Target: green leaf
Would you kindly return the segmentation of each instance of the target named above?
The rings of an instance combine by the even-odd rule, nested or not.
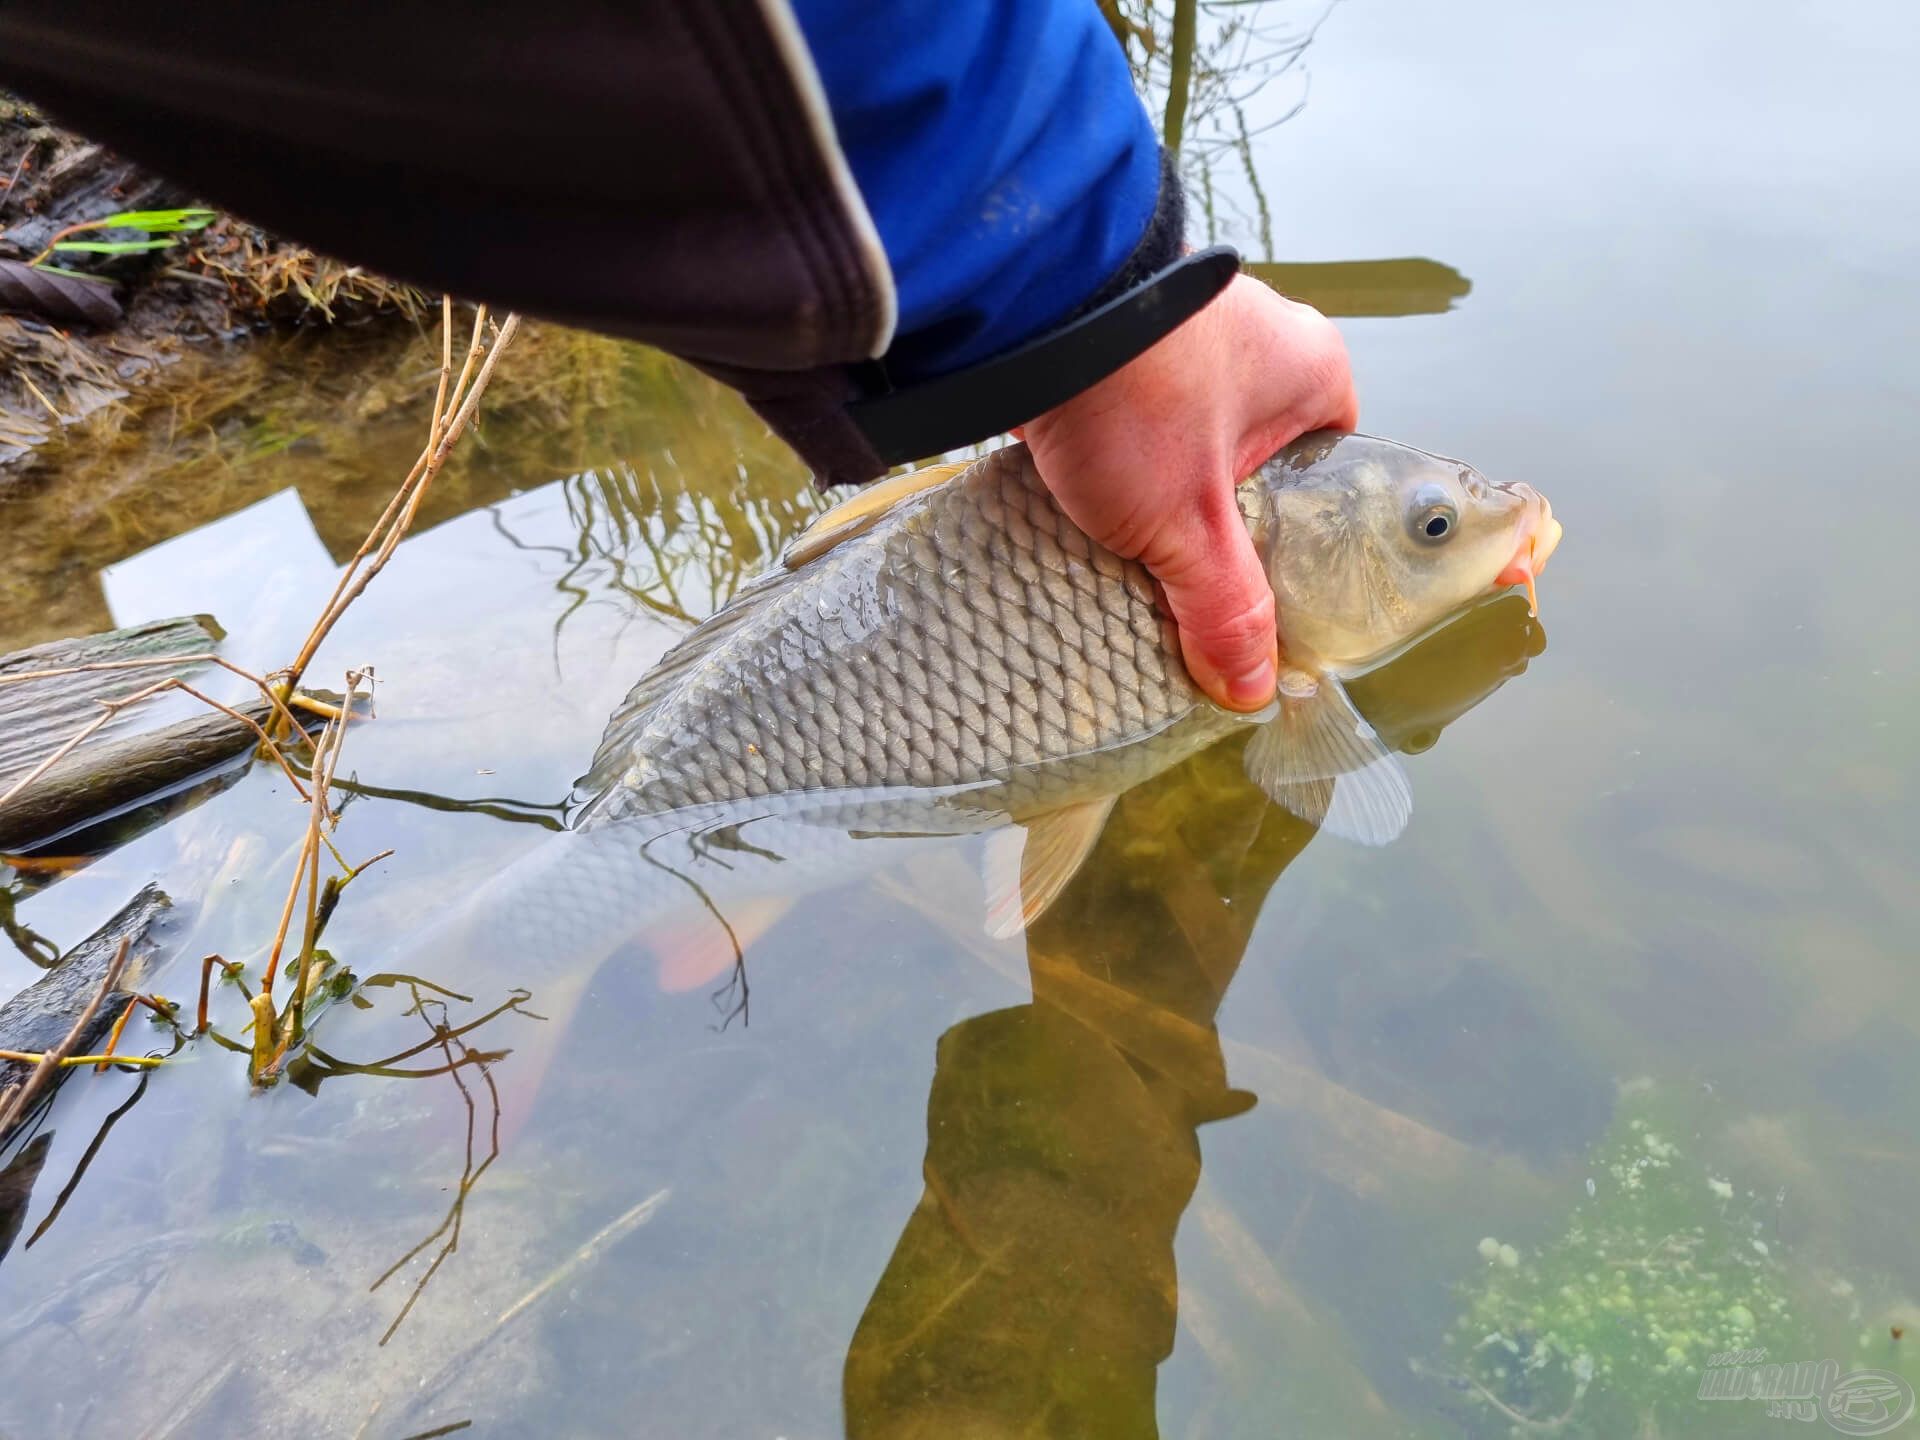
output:
[[[204,229],[217,217],[217,211],[201,208],[184,208],[180,209],[119,212],[89,223],[89,228],[126,228],[142,230],[151,233],[163,233]]]
[[[57,252],[81,252],[107,254],[121,254],[153,251],[174,247],[178,242],[172,239],[150,239],[142,241],[108,242],[100,241],[61,241],[50,247]]]

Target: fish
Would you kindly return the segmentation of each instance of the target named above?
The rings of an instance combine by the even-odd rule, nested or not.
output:
[[[1517,585],[1529,594],[1562,535],[1548,502],[1526,484],[1493,484],[1467,464],[1372,436],[1320,432],[1286,445],[1237,489],[1239,507],[1276,592],[1281,669],[1275,702],[1251,716],[1216,707],[1186,675],[1175,629],[1145,568],[1094,543],[1055,504],[1024,445],[1012,444],[970,464],[935,466],[886,479],[822,515],[769,569],[667,651],[614,712],[575,794],[568,829],[547,839],[402,939],[392,969],[425,975],[458,968],[510,976],[557,1022],[531,1045],[505,1131],[522,1123],[565,1024],[603,962],[637,944],[653,954],[662,991],[690,991],[733,971],[715,1004],[745,1006],[745,953],[802,896],[900,864],[957,836],[984,836],[982,927],[997,938],[1017,936],[1059,897],[1094,847],[1119,796],[1210,746],[1242,733],[1245,772],[1271,799],[1329,833],[1383,845],[1407,826],[1412,794],[1392,748],[1408,729],[1432,732],[1524,665],[1524,656],[1490,677],[1470,664],[1436,688],[1448,701],[1394,717],[1386,740],[1362,716],[1345,689]],[[377,1019],[350,1010],[327,1022],[357,1028]]]
[[[1247,774],[1270,798],[1327,833],[1378,846],[1402,833],[1411,815],[1411,790],[1392,748],[1362,716],[1345,688],[1490,597],[1533,585],[1562,536],[1547,500],[1526,484],[1493,484],[1467,464],[1373,436],[1318,432],[1284,447],[1238,488],[1238,504],[1276,592],[1281,666],[1276,701],[1251,716],[1216,707],[1186,675],[1175,629],[1145,568],[1096,544],[1059,509],[1019,443],[968,464],[931,467],[885,480],[822,515],[770,569],[670,648],[616,709],[575,792],[569,825],[408,938],[406,968],[425,973],[450,954],[493,955],[560,1012],[575,1000],[597,964],[636,938],[657,954],[663,989],[687,990],[744,963],[744,952],[796,898],[905,858],[916,844],[984,834],[982,926],[996,938],[1017,935],[1051,905],[1088,857],[1120,794],[1240,731]]]
[[[1374,846],[1399,836],[1411,815],[1411,791],[1399,762],[1349,700],[1344,682],[1379,666],[1478,600],[1518,585],[1537,603],[1536,580],[1563,533],[1546,499],[1526,483],[1493,483],[1468,464],[1373,436],[1317,431],[1284,447],[1237,489],[1240,509],[1276,593],[1281,661],[1276,702],[1253,716],[1221,710],[1194,685],[1181,662],[1177,631],[1144,567],[1093,542],[1055,503],[1024,444],[1009,445],[970,465],[932,467],[885,481],[827,513],[791,545],[777,566],[673,646],[618,707],[576,792],[575,828],[584,831],[749,806],[768,816],[806,813],[865,834],[941,834],[1018,827],[989,846],[989,930],[1011,934],[1050,904],[1090,851],[1118,794],[1248,725],[1247,773],[1273,800],[1329,833]]]

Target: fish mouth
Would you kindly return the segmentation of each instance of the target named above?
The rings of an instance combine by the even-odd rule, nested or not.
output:
[[[1530,615],[1538,616],[1536,581],[1561,539],[1564,527],[1552,515],[1550,502],[1525,482],[1500,487],[1519,497],[1527,507],[1521,523],[1518,542],[1512,558],[1494,579],[1495,587],[1523,586],[1528,598]]]

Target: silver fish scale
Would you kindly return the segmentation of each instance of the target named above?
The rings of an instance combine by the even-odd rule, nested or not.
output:
[[[1040,481],[1024,446],[998,451],[949,483],[903,502],[868,531],[799,568],[747,589],[664,657],[615,713],[582,791],[591,796],[582,824],[746,799],[822,791],[980,787],[968,800],[1002,813],[1047,808],[1113,789],[1113,750],[1161,733],[1195,712],[1200,699],[1178,658],[1176,631],[1156,607],[1148,573],[1097,545],[1067,519]]]

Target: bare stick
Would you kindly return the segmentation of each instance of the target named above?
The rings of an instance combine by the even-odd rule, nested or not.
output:
[[[267,966],[262,979],[262,995],[269,995],[277,977],[281,955],[303,878],[310,862],[311,853],[317,841],[311,827],[303,837],[299,860],[286,898],[270,952]]]
[[[329,721],[316,747],[312,776],[313,792],[305,851],[307,891],[306,911],[302,942],[295,961],[293,991],[285,1011],[281,1036],[276,1052],[276,1061],[300,1035],[318,923],[322,842],[332,845],[326,833],[331,816],[327,804],[327,793],[344,738],[344,721]],[[350,707],[357,677],[350,674],[347,703]]]
[[[39,1057],[34,1069],[11,1094],[11,1098],[0,1110],[0,1141],[9,1134],[51,1076],[78,1047],[106,996],[111,993],[125,967],[130,951],[130,938],[122,938],[115,955],[93,996],[59,1045]]]
[[[96,1072],[104,1072],[117,1048],[128,1020],[139,1006],[141,1000],[137,995],[130,998],[109,1033],[108,1040],[102,1051],[103,1058],[96,1066]]]
[[[209,1025],[209,1009],[211,974],[213,968],[218,965],[226,976],[232,977],[240,967],[217,954],[210,954],[202,960],[195,1035],[205,1033]]]
[[[442,294],[442,361],[431,419],[429,449],[437,448],[445,410],[452,367],[452,332],[453,312],[451,295]]]
[[[604,1227],[580,1247],[549,1276],[501,1314],[495,1322],[495,1331],[506,1325],[583,1266],[591,1262],[599,1250],[650,1219],[670,1195],[664,1187],[630,1209]]]
[[[182,681],[177,679],[169,682],[172,686],[243,724],[257,735],[265,752],[273,758],[301,798],[306,798],[299,781],[276,741],[252,718],[223,704]]]
[[[77,1068],[90,1065],[103,1070],[108,1064],[145,1068],[157,1067],[165,1062],[165,1057],[103,1054],[57,1056],[55,1063],[58,1068]],[[0,1049],[0,1060],[37,1065],[47,1061],[50,1054]]]
[[[518,315],[509,315],[490,348],[484,345],[485,308],[476,311],[474,330],[465,362],[448,402],[458,404],[450,421],[437,418],[430,430],[428,447],[343,574],[333,594],[284,677],[288,689],[297,683],[328,633],[386,563],[411,524],[428,489],[477,408],[499,358],[518,331]],[[475,375],[475,365],[483,348],[487,356]],[[363,570],[359,564],[371,553],[373,557]],[[450,352],[443,347],[443,355],[450,367]]]

